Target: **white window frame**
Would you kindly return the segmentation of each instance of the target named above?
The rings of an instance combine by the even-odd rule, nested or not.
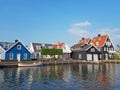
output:
[[[24,59],[27,59],[27,53],[24,53]]]
[[[9,54],[9,59],[12,60],[13,60],[13,58],[14,54],[12,53]]]
[[[21,50],[21,45],[17,45],[17,50]]]

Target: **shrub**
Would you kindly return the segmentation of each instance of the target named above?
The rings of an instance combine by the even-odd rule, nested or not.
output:
[[[120,60],[120,56],[118,54],[114,54],[114,59],[116,60]]]

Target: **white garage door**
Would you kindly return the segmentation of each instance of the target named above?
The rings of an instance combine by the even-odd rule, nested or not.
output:
[[[93,56],[93,60],[96,61],[98,61],[98,54],[94,54]]]
[[[87,60],[92,60],[92,54],[87,54]]]

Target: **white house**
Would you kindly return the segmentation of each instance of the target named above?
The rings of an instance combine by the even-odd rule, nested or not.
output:
[[[41,58],[41,53],[40,52],[42,45],[41,43],[31,43],[30,47],[31,55],[31,59],[37,59]]]
[[[49,44],[35,43],[31,43],[30,48],[30,50],[32,54],[31,55],[31,59],[35,59],[46,58],[51,58],[51,56],[49,55],[41,55],[41,48],[53,48],[53,44]]]
[[[63,58],[68,59],[66,58],[70,58],[71,51],[70,48],[66,42],[61,42],[63,43],[59,42],[55,44],[53,44],[54,48],[58,49],[62,49],[63,51]]]

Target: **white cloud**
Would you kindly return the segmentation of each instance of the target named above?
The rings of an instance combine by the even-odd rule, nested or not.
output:
[[[110,35],[113,39],[118,40],[116,39],[120,39],[120,28],[102,28],[104,29],[100,29],[98,30],[100,34],[106,34]]]
[[[86,27],[93,25],[89,22],[87,21],[83,22],[80,22],[72,24],[72,27],[68,30],[69,32],[70,33],[76,36],[84,37],[88,37],[92,34],[87,30],[81,28]]]
[[[79,38],[82,37],[88,38],[92,38],[97,36],[99,34],[103,35],[108,34],[114,43],[116,44],[120,43],[120,28],[103,28],[99,29],[98,27],[98,29],[94,29],[94,32],[93,30],[89,30],[88,26],[89,26],[93,25],[89,22],[87,21],[83,22],[80,22],[72,24],[72,25],[68,31],[70,33],[75,36],[79,36]]]
[[[69,32],[73,34],[78,36],[85,37],[89,36],[91,33],[86,30],[80,30],[82,29],[77,30],[73,29],[70,29]]]
[[[101,32],[108,33],[115,33],[120,31],[120,28],[103,28],[98,30]]]
[[[87,27],[92,25],[90,22],[86,21],[84,22],[80,22],[73,24],[73,26],[78,27]]]

